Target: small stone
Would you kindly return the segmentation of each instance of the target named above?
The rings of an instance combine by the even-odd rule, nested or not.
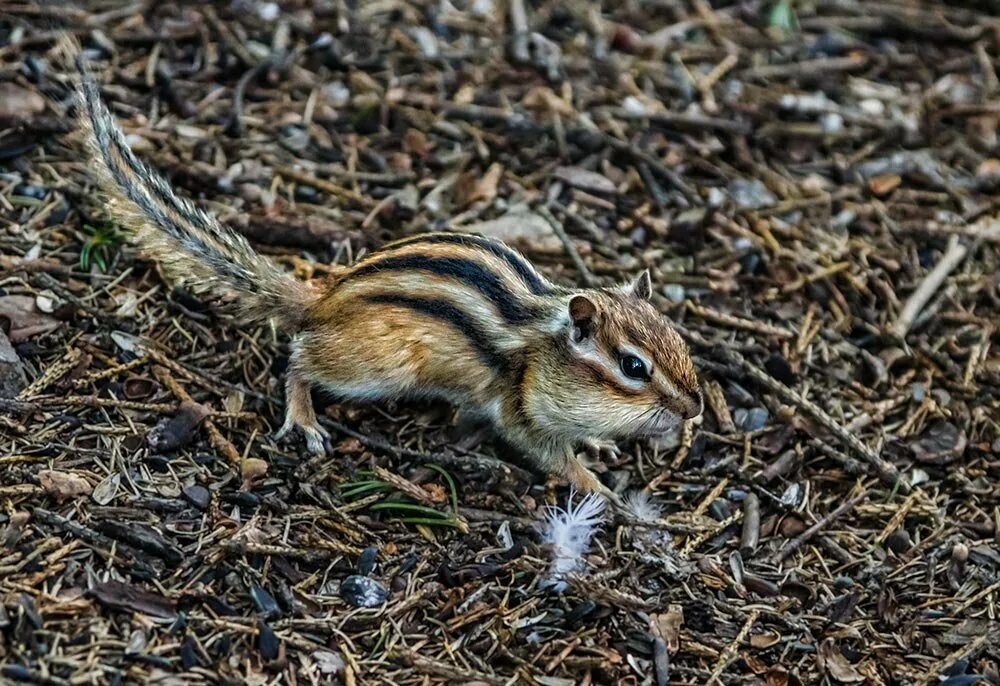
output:
[[[388,591],[377,580],[358,575],[351,575],[343,580],[340,586],[340,595],[348,603],[356,607],[376,607],[385,603],[388,597]]]
[[[683,285],[679,284],[667,284],[662,289],[664,296],[669,300],[673,302],[683,302],[686,298],[686,291]]]
[[[825,134],[832,135],[838,134],[842,132],[844,128],[844,119],[840,114],[833,112],[823,114],[820,118],[820,127]]]
[[[765,408],[758,407],[748,409],[740,408],[733,413],[733,420],[738,429],[745,431],[756,431],[763,428],[768,420],[769,414]]]
[[[908,532],[904,529],[899,529],[888,536],[885,542],[887,548],[897,555],[901,555],[912,547],[912,541]]]
[[[902,180],[898,174],[888,173],[873,177],[869,180],[868,185],[870,191],[877,196],[881,197],[886,195],[897,188],[901,184]]]
[[[195,484],[184,488],[181,495],[193,506],[201,510],[206,510],[209,506],[211,498],[209,490],[203,486]]]
[[[740,209],[758,209],[775,204],[777,200],[776,196],[758,179],[734,179],[729,185],[728,189],[731,199]]]

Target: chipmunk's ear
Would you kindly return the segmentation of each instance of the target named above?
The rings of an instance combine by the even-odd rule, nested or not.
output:
[[[625,288],[626,292],[639,298],[645,300],[649,300],[652,295],[652,285],[650,271],[646,268],[632,280]]]
[[[593,335],[597,313],[597,307],[591,299],[584,295],[576,295],[569,301],[569,313],[572,323],[572,337],[574,341],[578,342],[587,338]]]

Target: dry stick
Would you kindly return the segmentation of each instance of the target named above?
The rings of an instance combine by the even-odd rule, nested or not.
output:
[[[760,610],[754,608],[750,613],[743,627],[733,640],[720,655],[711,675],[706,683],[710,686],[714,682],[723,683],[719,678],[723,671],[735,658],[739,644],[745,639],[753,625],[759,616]]]
[[[749,376],[761,385],[766,387],[808,414],[843,444],[857,454],[872,466],[882,482],[905,493],[909,493],[909,486],[900,479],[897,468],[883,459],[814,403],[771,376],[744,358],[739,352],[723,347],[717,347],[716,352],[728,362],[739,367]]]
[[[358,440],[363,445],[369,448],[383,451],[398,457],[404,457],[426,462],[430,462],[453,468],[473,468],[489,473],[494,473],[498,471],[504,474],[509,474],[515,471],[528,474],[525,470],[497,459],[482,455],[468,455],[457,456],[440,453],[432,453],[419,451],[393,445],[387,442],[359,432],[326,416],[318,418],[321,423]]]
[[[866,489],[842,504],[833,511],[826,515],[794,539],[777,554],[777,562],[782,561],[810,540],[818,533],[847,512],[868,495]]]
[[[281,176],[315,188],[339,198],[352,201],[365,208],[373,208],[376,203],[370,199],[356,192],[315,176],[307,172],[288,167],[275,167],[275,172]]]
[[[209,436],[210,442],[215,449],[222,453],[233,466],[239,468],[242,464],[242,459],[239,453],[230,441],[223,436],[211,418],[206,417],[204,424]],[[157,365],[153,367],[154,374],[161,383],[170,390],[173,395],[181,402],[196,403],[190,395],[170,373],[165,367]]]
[[[740,317],[686,301],[686,308],[697,316],[708,321],[731,328],[740,329],[756,332],[769,337],[774,337],[782,339],[789,339],[795,336],[793,332],[785,328],[752,319]]]
[[[529,29],[526,11],[523,0],[510,0],[510,18],[512,29],[512,37],[511,50],[512,56],[516,62],[527,63],[530,59],[530,53],[528,43],[528,33]]]
[[[464,682],[477,681],[496,686],[504,686],[510,683],[516,683],[517,677],[503,677],[459,667],[433,659],[419,656],[415,652],[401,651],[393,651],[388,655],[389,659],[400,662],[411,667],[418,672],[447,678],[451,680]]]
[[[617,138],[597,129],[587,129],[589,132],[599,134],[606,144],[614,149],[628,154],[638,161],[645,162],[652,170],[665,179],[681,193],[687,201],[694,205],[699,206],[704,204],[699,195],[675,172],[654,156],[640,149],[635,145]]]
[[[740,545],[740,550],[744,557],[751,557],[758,547],[760,528],[760,501],[758,496],[754,493],[748,493],[744,501],[743,506],[744,514]]]
[[[945,657],[932,664],[916,682],[930,685],[940,683],[939,676],[942,671],[959,660],[974,655],[988,642],[997,642],[996,636],[988,630],[973,640],[960,647]]]
[[[940,287],[949,274],[957,268],[965,258],[968,253],[968,248],[960,242],[958,235],[953,235],[950,239],[946,252],[932,270],[926,276],[917,289],[910,295],[892,328],[891,333],[901,339],[905,337],[917,316],[923,309]]]
[[[547,207],[541,206],[538,211],[549,224],[561,241],[564,247],[580,274],[582,279],[587,286],[593,288],[599,285],[596,279],[587,267],[575,246],[565,231],[561,224],[551,213]]]

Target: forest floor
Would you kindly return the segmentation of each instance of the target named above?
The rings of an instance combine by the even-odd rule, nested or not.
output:
[[[539,2],[487,0],[351,2],[58,4],[0,0],[0,680],[36,683],[652,684],[1000,684],[1000,144],[1000,25],[993,3],[836,0],[828,2]],[[663,515],[652,529],[608,516],[564,593],[546,587],[551,554],[539,534],[547,505],[565,506],[569,492],[490,439],[473,440],[446,405],[322,403],[333,450],[327,459],[311,458],[300,439],[277,441],[289,341],[269,327],[244,325],[170,280],[130,245],[100,203],[74,133],[74,71],[59,40],[74,34],[136,152],[187,194],[303,278],[318,279],[392,238],[432,229],[489,232],[522,250],[551,278],[566,285],[606,284],[652,269],[657,304],[691,344],[706,395],[706,413],[674,436],[623,444],[621,457],[598,467],[605,482],[621,494],[643,489]]]

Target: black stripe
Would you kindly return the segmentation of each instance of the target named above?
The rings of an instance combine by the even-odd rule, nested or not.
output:
[[[487,366],[499,374],[506,376],[510,368],[510,358],[492,345],[490,337],[469,314],[445,300],[392,294],[371,294],[364,297],[368,302],[393,305],[404,307],[447,323],[460,332],[467,340]]]
[[[385,271],[399,271],[416,270],[456,279],[479,290],[485,297],[493,303],[506,322],[513,324],[524,324],[537,318],[540,313],[536,308],[530,308],[523,303],[506,287],[501,278],[484,265],[473,260],[463,258],[413,255],[394,256],[390,255],[356,268],[341,278],[339,284],[355,278]]]
[[[421,242],[436,244],[443,243],[477,247],[487,251],[506,262],[521,278],[534,295],[543,295],[551,293],[552,289],[524,257],[500,241],[473,234],[432,233],[419,235],[394,241],[384,246],[382,250],[390,250],[394,248]]]

